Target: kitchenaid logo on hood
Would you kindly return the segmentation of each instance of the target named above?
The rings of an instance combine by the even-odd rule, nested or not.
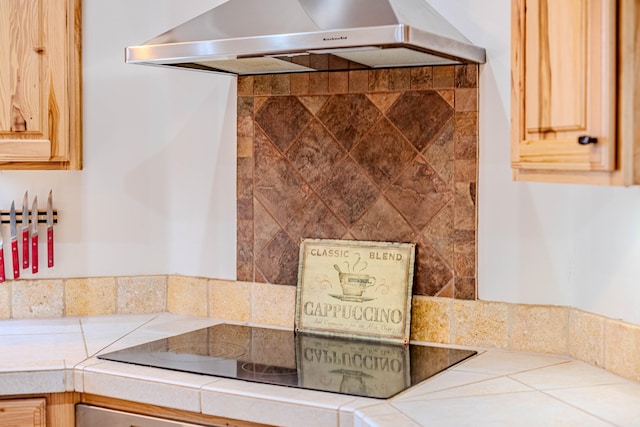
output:
[[[333,41],[346,40],[349,38],[346,36],[335,36],[333,37],[323,37],[323,41]]]

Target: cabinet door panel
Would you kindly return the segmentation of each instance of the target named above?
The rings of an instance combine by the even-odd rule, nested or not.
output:
[[[0,0],[0,27],[4,28],[0,37],[0,57],[8,59],[0,62],[0,100],[0,134],[2,134],[1,157],[14,160],[49,160],[51,142],[46,120],[49,78],[43,50],[45,45],[43,22],[44,7],[43,0]]]
[[[607,171],[616,168],[616,66],[616,2],[609,0],[514,0],[513,5],[513,79],[512,166],[517,169],[593,170]],[[582,145],[577,142],[580,136],[597,137],[597,143]]]
[[[45,414],[46,402],[45,398],[37,398],[33,399],[0,400],[0,426],[30,427],[46,427],[46,418]]]
[[[527,32],[526,45],[526,61],[525,65],[527,72],[525,89],[526,117],[527,134],[576,130],[583,131],[585,127],[585,109],[587,73],[586,59],[587,55],[587,16],[585,2],[580,0],[565,0],[553,3],[550,11],[546,0],[529,0],[526,6],[539,13],[526,13],[526,30],[538,29],[538,37]]]
[[[81,129],[80,118],[80,9],[79,0],[0,0],[0,83],[0,167],[5,168],[26,163],[26,168],[49,168],[47,164],[59,163],[54,168],[81,169],[80,146]]]

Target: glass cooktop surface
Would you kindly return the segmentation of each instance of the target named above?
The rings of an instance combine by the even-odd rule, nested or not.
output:
[[[414,344],[407,345],[380,343],[370,341],[299,334],[286,330],[227,324],[220,324],[214,326],[100,355],[100,359],[233,379],[382,399],[389,398],[474,355],[476,351]]]

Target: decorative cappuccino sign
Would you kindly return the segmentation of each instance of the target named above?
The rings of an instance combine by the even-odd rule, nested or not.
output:
[[[311,239],[301,241],[295,323],[296,331],[323,335],[357,337],[382,341],[409,343],[410,333],[410,316],[415,250],[415,244]]]

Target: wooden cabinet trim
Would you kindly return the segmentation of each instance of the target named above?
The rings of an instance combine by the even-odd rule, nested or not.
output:
[[[640,4],[635,0],[621,0],[621,11],[619,15],[619,94],[619,139],[626,143],[622,145],[620,161],[624,176],[624,184],[640,184],[640,28],[638,24],[640,20]]]

